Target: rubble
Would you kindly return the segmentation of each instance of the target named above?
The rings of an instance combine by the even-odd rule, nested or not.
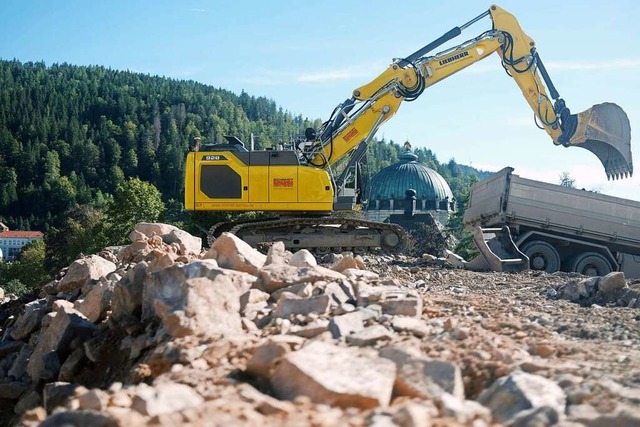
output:
[[[553,411],[553,417],[557,419],[564,414],[566,402],[566,395],[557,383],[540,376],[516,371],[511,374],[498,380],[480,395],[478,401],[488,407],[496,419],[501,422],[510,421],[520,416],[523,411],[536,410],[544,407],[546,411]]]
[[[81,287],[90,280],[97,280],[116,270],[116,265],[110,261],[96,255],[90,256],[74,261],[69,267],[64,277],[60,281],[57,286],[58,292],[69,292]]]
[[[313,402],[343,407],[374,408],[378,406],[387,406],[390,400],[396,370],[394,364],[371,353],[365,352],[321,342],[314,342],[297,351],[289,353],[280,360],[271,379],[271,383],[276,393],[280,398],[292,400],[299,396],[307,396]]]
[[[197,238],[168,224],[142,224],[131,231],[131,244],[78,260],[44,288],[39,299],[20,302],[5,297],[0,316],[0,423],[12,425],[202,425],[214,421],[221,425],[415,426],[432,425],[632,425],[639,420],[640,385],[639,283],[616,273],[591,279],[571,273],[481,273],[452,269],[428,256],[328,254],[318,261],[309,251],[288,252],[280,241],[270,246],[266,257],[228,233],[222,236],[205,252]]]

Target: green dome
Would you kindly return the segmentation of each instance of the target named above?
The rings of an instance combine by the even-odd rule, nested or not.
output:
[[[370,200],[404,200],[406,189],[412,189],[416,191],[416,200],[441,201],[447,199],[453,202],[453,194],[448,184],[442,176],[435,171],[417,162],[417,156],[409,151],[399,156],[399,162],[383,169],[372,177],[371,182]]]

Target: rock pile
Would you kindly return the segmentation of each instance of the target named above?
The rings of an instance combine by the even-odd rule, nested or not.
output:
[[[588,306],[595,304],[605,305],[606,304],[613,304],[624,307],[635,308],[640,308],[640,284],[634,282],[630,287],[626,282],[623,272],[613,272],[602,277],[576,278],[551,291],[549,296],[557,297]]]
[[[554,308],[568,312],[584,308],[544,296],[548,289],[567,296],[567,277],[474,273],[427,266],[424,261],[381,256],[364,258],[350,254],[327,256],[320,265],[307,250],[292,254],[276,242],[265,256],[230,234],[225,233],[205,252],[199,239],[165,224],[138,224],[130,236],[133,243],[74,261],[61,278],[46,285],[42,297],[23,306],[22,312],[5,323],[0,348],[0,405],[6,424],[55,426],[220,425],[325,425],[414,426],[437,425],[594,425],[640,423],[640,414],[632,405],[640,402],[640,373],[623,368],[640,360],[638,353],[626,352],[618,370],[584,357],[584,346],[576,346],[553,329]],[[602,277],[595,285],[583,285],[605,293],[626,287]],[[607,358],[623,355],[607,350]],[[638,344],[631,331],[631,347]]]

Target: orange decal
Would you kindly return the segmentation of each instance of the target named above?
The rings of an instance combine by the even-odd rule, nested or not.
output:
[[[355,128],[353,128],[342,138],[346,141],[348,141],[358,134],[358,130]]]
[[[280,188],[290,188],[294,187],[294,179],[292,178],[274,178],[273,181],[273,187]]]

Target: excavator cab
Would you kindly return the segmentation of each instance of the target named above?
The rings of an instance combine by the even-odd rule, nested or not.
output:
[[[596,155],[603,165],[608,179],[617,179],[633,175],[633,167],[630,140],[630,122],[624,110],[614,103],[603,103],[595,105],[587,110],[576,115],[576,129],[570,140],[563,145],[584,148]]]

